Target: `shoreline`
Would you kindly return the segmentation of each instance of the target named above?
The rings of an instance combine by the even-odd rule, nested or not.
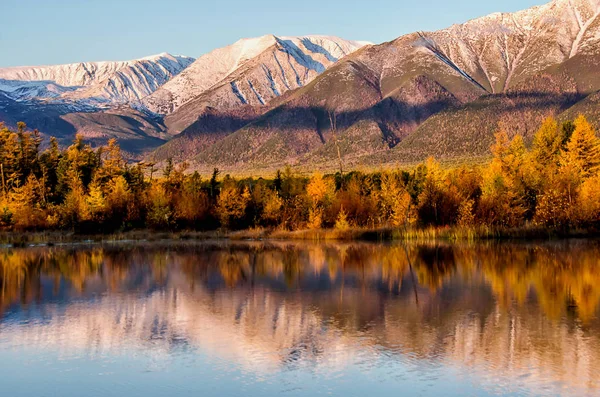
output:
[[[472,228],[459,228],[446,227],[442,228],[428,228],[394,229],[390,228],[372,229],[326,229],[289,231],[277,229],[254,229],[235,231],[216,230],[210,231],[157,231],[144,229],[102,234],[82,234],[70,231],[0,231],[0,249],[44,246],[139,242],[178,241],[182,242],[223,241],[280,241],[343,242],[447,242],[522,241],[535,242],[554,241],[572,239],[591,239],[600,238],[600,231],[581,229],[562,231],[529,227],[506,229],[484,227]]]

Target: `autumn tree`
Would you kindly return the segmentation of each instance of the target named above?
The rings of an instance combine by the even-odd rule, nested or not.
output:
[[[347,211],[345,210],[343,206],[342,205],[339,212],[335,222],[335,229],[341,230],[345,230],[349,229],[351,225],[349,220]]]
[[[108,194],[106,195],[107,213],[110,219],[113,228],[120,228],[128,219],[128,207],[132,201],[132,195],[126,180],[123,176],[115,176],[108,183]]]
[[[12,221],[17,228],[24,229],[45,228],[45,215],[43,208],[44,203],[43,198],[43,188],[37,178],[31,173],[24,184],[16,186],[11,192],[8,197],[8,207],[12,215]]]
[[[524,221],[528,207],[526,199],[527,187],[524,182],[523,172],[526,159],[526,149],[522,138],[519,134],[510,141],[505,131],[501,131],[496,134],[496,141],[492,148],[493,160],[484,172],[482,186],[482,195],[480,205],[480,215],[486,224],[508,227],[516,226]]]
[[[445,172],[441,168],[439,164],[433,158],[429,158],[426,163],[427,172],[424,180],[423,187],[418,199],[418,211],[419,219],[423,224],[430,225],[446,225],[455,223],[460,199],[459,195],[451,184],[448,183]]]
[[[90,145],[85,143],[82,135],[78,134],[75,138],[74,142],[69,146],[60,158],[57,168],[57,194],[65,198],[71,190],[74,184],[73,178],[76,176],[80,179],[82,189],[85,191],[93,179],[94,174],[100,163],[96,152],[92,149]]]
[[[346,212],[349,219],[352,219],[354,225],[363,227],[368,226],[374,227],[375,223],[379,222],[379,216],[377,194],[378,189],[372,177],[358,172],[350,172],[344,176],[345,182],[340,184],[340,188],[335,194],[334,205],[334,209],[337,213],[343,207]]]
[[[600,173],[597,174],[586,179],[583,183],[580,189],[578,206],[577,207],[577,221],[584,225],[600,225]]]
[[[80,222],[87,221],[90,217],[88,204],[86,200],[86,195],[82,180],[80,175],[75,168],[70,168],[64,177],[67,181],[68,191],[65,196],[64,202],[61,208],[61,216],[63,225],[74,229],[78,226]]]
[[[334,188],[333,184],[330,180],[325,178],[321,173],[315,172],[311,178],[306,188],[306,193],[308,197],[310,205],[308,226],[312,229],[320,229],[323,225],[325,212],[330,203],[333,194]]]
[[[50,145],[40,156],[41,178],[46,189],[44,194],[49,202],[56,204],[60,202],[61,198],[57,188],[58,187],[59,177],[58,170],[62,155],[56,138],[52,137],[50,140]]]
[[[273,189],[268,186],[266,181],[261,179],[254,186],[252,193],[252,200],[254,208],[254,216],[257,221],[256,223],[261,223],[265,226],[274,226],[280,223],[282,215],[282,209],[284,205],[284,201],[280,195],[277,189]]]
[[[107,205],[106,203],[106,199],[101,185],[97,179],[94,179],[89,187],[89,192],[86,198],[86,202],[91,218],[94,222],[103,223]]]
[[[457,224],[459,227],[468,228],[475,226],[476,219],[475,216],[475,203],[473,199],[466,199],[461,202],[458,209]]]
[[[148,226],[155,229],[167,229],[172,227],[174,223],[174,213],[169,195],[163,184],[155,180],[150,186],[150,187],[147,191],[147,213],[146,218]]]
[[[546,186],[539,194],[539,202],[536,209],[535,220],[538,224],[561,229],[574,227],[580,224],[587,224],[594,223],[598,218],[598,176],[600,168],[600,140],[591,126],[584,116],[579,116],[573,124],[572,131],[560,154],[560,167],[553,173],[545,173]]]
[[[185,177],[180,189],[174,195],[173,201],[175,210],[175,218],[177,223],[181,226],[196,229],[200,229],[206,226],[204,223],[208,221],[210,216],[210,202],[209,195],[204,192],[202,188],[202,177],[196,172],[189,176]]]
[[[233,180],[223,185],[218,198],[217,207],[217,212],[222,225],[227,228],[236,228],[246,215],[246,210],[251,198],[251,194],[248,186],[244,187],[242,191]]]
[[[574,122],[574,130],[567,144],[561,160],[563,167],[571,167],[578,177],[585,178],[594,175],[599,172],[600,164],[600,138],[598,138],[595,131],[584,116],[580,115]]]
[[[384,172],[381,176],[380,189],[378,193],[378,200],[381,217],[384,223],[388,223],[395,227],[405,226],[410,222],[411,206],[411,198],[408,192],[394,173]]]
[[[99,149],[97,156],[100,163],[98,169],[93,173],[96,180],[102,187],[108,189],[104,192],[108,193],[109,185],[116,178],[124,175],[126,163],[122,155],[121,150],[115,138],[109,140],[107,146]]]
[[[560,157],[561,149],[563,144],[562,137],[557,121],[552,117],[545,119],[541,126],[534,136],[530,155],[535,167],[535,171],[540,174],[545,174],[549,168],[552,170],[558,166]]]

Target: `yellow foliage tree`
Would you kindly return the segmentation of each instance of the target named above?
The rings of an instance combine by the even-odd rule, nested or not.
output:
[[[93,179],[95,180],[90,184],[88,196],[86,198],[87,205],[90,212],[91,218],[95,220],[102,220],[103,215],[106,209],[106,200],[100,184],[97,179]]]
[[[115,138],[108,140],[108,145],[101,150],[102,158],[102,166],[98,169],[96,177],[100,182],[102,184],[107,184],[115,178],[122,175],[124,171],[126,163],[122,155],[121,150]]]
[[[404,187],[393,174],[387,172],[382,174],[381,179],[381,187],[379,193],[379,204],[381,215],[384,221],[389,223],[395,227],[404,226],[409,222],[409,218],[411,206],[411,199],[410,195]]]
[[[549,167],[553,169],[558,165],[560,152],[561,152],[562,138],[557,121],[552,117],[548,117],[542,124],[540,128],[536,133],[534,137],[531,152],[532,161],[535,163],[537,172],[546,173],[547,168]]]
[[[458,213],[457,224],[460,227],[468,228],[475,225],[475,216],[474,209],[475,203],[473,199],[467,199],[462,201],[459,207]]]
[[[330,205],[334,190],[333,183],[328,179],[324,177],[321,173],[317,172],[312,175],[312,176],[306,188],[306,195],[308,196],[310,204],[308,227],[312,229],[317,229],[322,227],[324,222],[325,209]]]
[[[231,226],[245,216],[247,207],[251,199],[251,194],[249,188],[246,186],[241,194],[238,187],[233,183],[231,183],[222,188],[218,198],[217,209],[221,223],[224,227],[229,227]]]
[[[534,218],[534,222],[536,224],[553,228],[563,228],[569,226],[572,220],[571,209],[572,207],[568,196],[563,189],[551,185],[550,187],[546,188],[543,194],[539,196]]]
[[[106,197],[107,208],[113,218],[122,221],[126,220],[128,203],[131,203],[131,192],[125,178],[119,175],[110,180],[108,184],[108,193]]]
[[[316,230],[321,228],[323,224],[323,211],[321,208],[312,206],[309,210],[309,217],[308,221],[307,226],[310,229]]]
[[[170,227],[173,222],[173,212],[171,206],[171,200],[163,184],[157,182],[153,182],[148,192],[147,200],[148,202],[147,206],[148,208],[147,220],[150,227],[157,228],[161,228]]]
[[[448,202],[447,187],[445,183],[445,174],[442,170],[439,163],[431,157],[426,160],[425,167],[427,171],[423,185],[423,189],[418,199],[418,211],[422,222],[429,224],[434,224],[438,225],[443,223],[447,219],[449,214],[452,210],[448,206]]]
[[[321,173],[316,172],[312,176],[308,185],[307,184],[306,192],[311,201],[313,205],[322,205],[328,199],[329,199],[333,191],[333,185],[330,180],[326,179]]]
[[[277,192],[269,189],[268,190],[264,197],[262,217],[268,222],[274,223],[278,222],[281,218],[281,212],[283,205],[283,201]]]
[[[578,214],[578,220],[585,224],[600,222],[600,175],[596,175],[589,178],[584,181],[580,189],[579,202],[577,206]]]
[[[12,221],[16,227],[25,229],[36,228],[43,228],[45,225],[45,220],[46,216],[41,207],[43,200],[43,188],[40,183],[34,175],[29,175],[24,185],[14,187],[8,198],[8,207],[12,215]]]
[[[184,191],[176,197],[175,204],[175,215],[179,222],[182,222],[186,225],[195,227],[208,216],[210,209],[210,202],[207,194],[203,192]]]
[[[346,230],[350,228],[350,223],[348,219],[348,214],[342,206],[337,217],[335,224],[335,228],[339,230]]]
[[[572,167],[582,179],[597,174],[600,168],[600,138],[598,138],[595,131],[584,116],[580,115],[574,122],[575,128],[567,145],[561,160],[561,164],[566,167]]]
[[[74,227],[80,222],[89,220],[90,214],[86,199],[85,191],[78,172],[77,170],[72,168],[68,170],[67,178],[69,189],[62,207],[61,215],[63,219],[63,223],[68,226]]]
[[[526,189],[524,176],[526,157],[526,149],[522,138],[519,134],[509,141],[506,131],[501,131],[496,134],[496,142],[492,147],[493,159],[488,168],[484,171],[482,185],[482,195],[480,205],[480,211],[484,221],[489,224],[493,224],[508,227],[515,226],[523,222],[527,206],[525,201]]]

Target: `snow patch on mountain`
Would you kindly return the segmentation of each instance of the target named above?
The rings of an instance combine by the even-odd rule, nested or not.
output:
[[[265,105],[266,102],[256,89],[250,80],[247,81],[250,88],[260,103],[261,105]]]
[[[233,93],[237,96],[242,104],[247,104],[248,102],[245,96],[240,90],[237,83],[235,81],[230,83]]]

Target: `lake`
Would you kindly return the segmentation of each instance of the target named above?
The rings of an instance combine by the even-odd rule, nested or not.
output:
[[[3,396],[313,396],[322,395],[349,396],[382,395],[429,396],[600,396],[600,242],[591,240],[541,243],[413,244],[247,242],[159,242],[0,249],[0,389]]]

